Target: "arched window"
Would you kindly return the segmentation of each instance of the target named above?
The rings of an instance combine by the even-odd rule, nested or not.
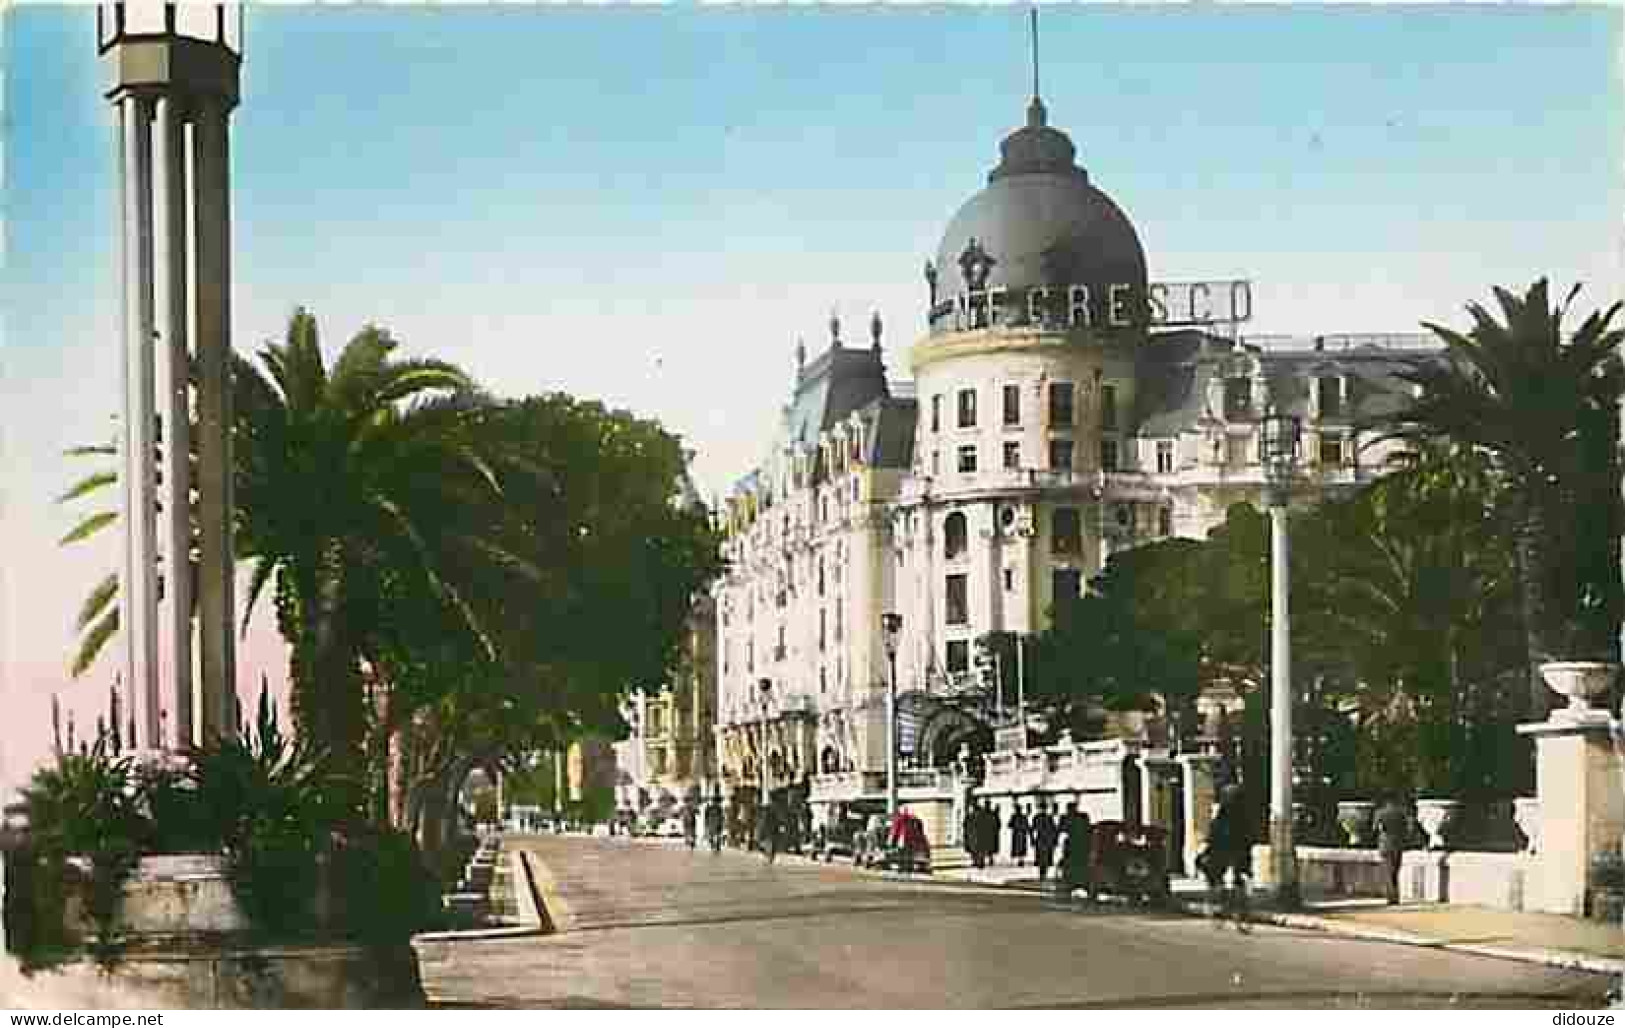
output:
[[[1081,552],[1081,521],[1078,509],[1070,507],[1057,507],[1053,515],[1052,552],[1059,554],[1069,554]]]
[[[945,520],[943,529],[945,554],[946,559],[953,559],[963,555],[967,546],[967,522],[964,514],[958,511],[949,514]]]

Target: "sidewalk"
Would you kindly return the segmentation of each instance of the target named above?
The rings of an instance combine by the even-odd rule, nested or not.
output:
[[[1618,925],[1559,915],[1505,911],[1472,906],[1439,904],[1410,904],[1389,906],[1380,898],[1308,897],[1300,911],[1287,913],[1268,910],[1261,896],[1252,914],[1256,921],[1374,940],[1444,949],[1625,977],[1625,931]],[[1035,868],[1004,864],[984,869],[964,868],[938,874],[939,878],[1032,891],[1040,889]],[[1187,912],[1205,916],[1210,912],[1206,884],[1200,879],[1177,879],[1171,884],[1177,905]]]

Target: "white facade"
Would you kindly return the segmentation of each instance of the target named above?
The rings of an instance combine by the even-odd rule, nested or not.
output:
[[[912,385],[888,385],[880,359],[878,317],[868,351],[845,347],[834,324],[830,347],[809,365],[802,350],[782,426],[763,463],[739,482],[726,504],[728,571],[717,587],[718,765],[729,790],[773,788],[809,780],[814,802],[881,794],[886,760],[886,662],[879,625],[882,612],[903,616],[896,670],[900,694],[931,697],[968,683],[978,638],[993,631],[1043,632],[1058,594],[1081,591],[1113,551],[1170,536],[1203,538],[1237,501],[1261,505],[1260,420],[1271,406],[1303,419],[1299,496],[1304,500],[1380,475],[1386,453],[1356,431],[1356,420],[1397,408],[1408,390],[1395,373],[1426,344],[1424,337],[1241,338],[1209,329],[1153,330],[1146,322],[1125,326],[1087,309],[1088,297],[1148,296],[1142,252],[1127,218],[1072,164],[1073,150],[1035,97],[1026,125],[1004,141],[1002,163],[950,224],[936,263],[928,263],[929,329],[908,351]],[[940,737],[911,762],[941,767],[952,738]],[[1033,294],[1070,296],[1071,308],[1046,309]]]

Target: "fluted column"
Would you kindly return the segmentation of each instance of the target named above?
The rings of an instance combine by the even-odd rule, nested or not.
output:
[[[198,502],[201,543],[199,585],[201,693],[201,736],[204,741],[232,735],[236,732],[234,636],[235,616],[232,547],[232,448],[230,306],[230,256],[228,110],[216,100],[201,103],[194,122],[195,262],[195,305],[199,375],[199,461]]]
[[[171,666],[167,691],[172,712],[164,743],[181,749],[194,743],[191,659],[191,500],[190,436],[186,210],[186,153],[182,113],[173,97],[161,96],[156,101],[154,128],[154,217],[157,281],[158,337],[164,344],[167,375],[162,400],[164,525],[163,572],[167,637]]]
[[[155,365],[154,359],[151,99],[128,93],[119,102],[123,167],[122,224],[124,271],[124,311],[122,347],[125,355],[122,431],[124,553],[120,613],[125,646],[125,671],[135,715],[138,748],[154,748],[160,744],[156,604],[157,598],[154,407]]]

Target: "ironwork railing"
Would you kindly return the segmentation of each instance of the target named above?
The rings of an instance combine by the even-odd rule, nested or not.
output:
[[[1240,342],[1270,350],[1304,350],[1345,351],[1369,347],[1384,350],[1415,350],[1442,349],[1442,343],[1430,333],[1344,333],[1315,336],[1295,334],[1243,334]]]

